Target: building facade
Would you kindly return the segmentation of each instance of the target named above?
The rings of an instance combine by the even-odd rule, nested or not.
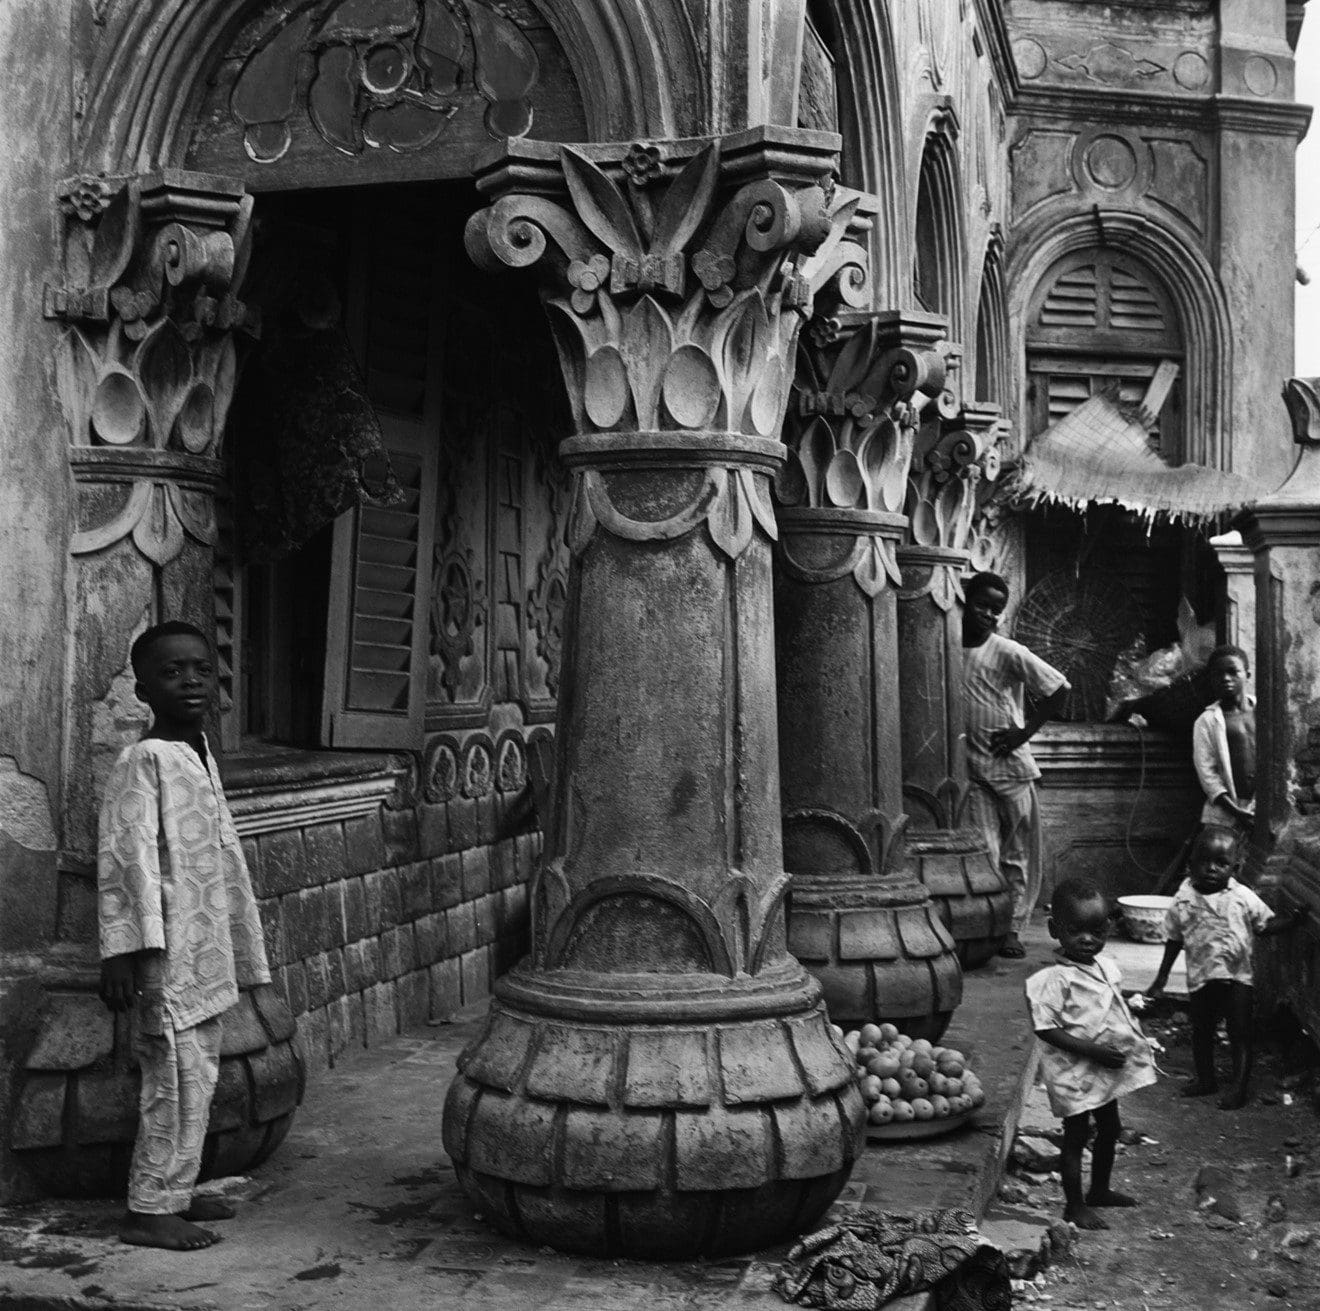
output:
[[[900,598],[938,588],[951,623],[964,561],[1006,572],[1018,597],[1161,647],[1175,639],[1178,600],[1228,633],[1232,590],[1205,531],[1143,527],[1113,509],[1022,511],[994,490],[1029,440],[1099,387],[1137,398],[1163,360],[1179,373],[1151,433],[1162,455],[1282,482],[1293,456],[1277,388],[1291,358],[1292,155],[1308,114],[1292,102],[1292,56],[1302,7],[1279,0],[910,0],[510,0],[16,0],[0,14],[0,53],[11,88],[0,200],[6,363],[0,374],[0,644],[12,673],[0,722],[0,1112],[6,1194],[111,1186],[135,1120],[125,1043],[95,999],[95,807],[109,761],[144,725],[127,656],[134,635],[161,617],[187,617],[217,636],[223,701],[212,728],[263,912],[276,982],[231,1027],[210,1165],[245,1165],[276,1146],[306,1079],[348,1048],[479,1000],[532,946],[532,970],[726,983],[672,1011],[638,1009],[603,1049],[583,1039],[574,1060],[616,1068],[656,1016],[678,1037],[769,1023],[801,1085],[743,1063],[743,1103],[791,1104],[805,1165],[769,1154],[740,1187],[802,1186],[778,1213],[789,1230],[846,1178],[853,1107],[825,1048],[819,1002],[787,951],[784,908],[797,851],[853,847],[836,868],[885,879],[903,824],[955,830],[966,780],[947,685],[943,753],[919,766],[904,755]],[[776,733],[773,549],[793,507],[828,513],[876,636],[853,656],[823,633],[811,667],[835,688],[860,679],[871,783],[845,817],[780,829],[780,765],[827,722]],[[1099,724],[1092,699],[1040,746],[1059,864],[1130,890],[1166,861],[1199,805],[1181,744]],[[918,890],[891,910],[898,960],[933,1013],[957,1004],[952,945]],[[645,1116],[587,1091],[575,1102],[548,1060],[543,1101],[604,1108],[635,1151]],[[463,1141],[471,1178],[558,1187]],[[823,452],[804,417],[818,412],[858,423]],[[716,1116],[696,1092],[651,1090],[649,1105]],[[728,1086],[736,1060],[701,1039],[712,1085]],[[720,1183],[696,1171],[689,1191],[717,1195]],[[840,371],[804,382],[803,358]]]

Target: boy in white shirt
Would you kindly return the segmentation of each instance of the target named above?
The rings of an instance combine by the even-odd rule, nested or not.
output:
[[[999,635],[996,630],[1009,598],[1008,584],[997,574],[982,572],[964,582],[963,646],[967,760],[971,785],[969,803],[971,819],[981,831],[1013,897],[1013,924],[998,952],[1003,957],[1021,958],[1026,954],[1019,937],[1029,921],[1040,892],[1043,867],[1043,845],[1036,782],[1041,774],[1026,744],[1046,721],[1058,714],[1070,685],[1063,674],[1019,643]],[[1023,718],[1023,692],[1036,699],[1030,719]]]
[[[1277,917],[1256,893],[1231,877],[1237,865],[1237,836],[1224,826],[1208,825],[1197,835],[1190,858],[1191,871],[1165,915],[1166,944],[1163,959],[1147,995],[1160,997],[1179,953],[1186,949],[1195,1077],[1183,1088],[1183,1096],[1201,1096],[1216,1092],[1215,1043],[1220,1020],[1226,1020],[1232,1066],[1231,1085],[1219,1101],[1221,1109],[1236,1109],[1246,1105],[1253,1057],[1253,1007],[1254,1003],[1253,936],[1284,931],[1306,918],[1304,910]]]
[[[1247,688],[1249,666],[1246,653],[1240,647],[1225,645],[1217,647],[1208,658],[1207,669],[1216,699],[1196,720],[1193,730],[1193,762],[1205,796],[1201,823],[1222,825],[1240,833],[1249,833],[1254,823],[1254,793],[1256,766],[1255,712]]]
[[[1120,1126],[1117,1098],[1156,1081],[1150,1046],[1122,996],[1119,968],[1101,954],[1110,928],[1110,908],[1099,886],[1087,878],[1068,878],[1055,887],[1048,924],[1051,935],[1059,942],[1054,964],[1032,974],[1024,984],[1032,1025],[1041,1045],[1041,1071],[1053,1111],[1062,1118],[1064,1134],[1061,1170],[1066,1205],[1063,1218],[1089,1230],[1109,1227],[1096,1208],[1136,1206],[1136,1200],[1110,1186]],[[1093,1117],[1097,1133],[1092,1150],[1091,1188],[1082,1196],[1082,1157]]]

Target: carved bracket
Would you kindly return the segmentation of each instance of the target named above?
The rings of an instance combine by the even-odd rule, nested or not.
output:
[[[250,249],[252,200],[239,184],[205,175],[170,170],[127,180],[117,192],[74,178],[61,189],[68,211],[64,283],[46,285],[44,312],[70,324],[58,347],[56,369],[59,392],[70,422],[71,459],[78,484],[104,484],[108,490],[87,495],[72,548],[78,554],[105,548],[129,533],[142,553],[159,566],[176,556],[186,535],[208,545],[214,541],[215,462],[237,374],[235,329],[256,333],[256,318],[234,294],[244,275]]]

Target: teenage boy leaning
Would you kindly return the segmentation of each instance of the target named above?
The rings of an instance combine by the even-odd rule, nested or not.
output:
[[[1254,700],[1247,692],[1249,669],[1247,654],[1238,646],[1224,645],[1213,650],[1206,665],[1215,700],[1200,714],[1193,727],[1193,761],[1205,798],[1201,819],[1203,824],[1223,825],[1240,834],[1250,834],[1254,821],[1254,792],[1256,765],[1256,734]]]
[[[1223,1109],[1237,1109],[1247,1104],[1253,1055],[1254,994],[1253,937],[1285,931],[1307,917],[1302,909],[1278,917],[1257,894],[1231,877],[1237,867],[1237,835],[1226,827],[1208,824],[1196,837],[1190,859],[1190,873],[1166,913],[1164,956],[1147,994],[1156,999],[1164,992],[1173,963],[1185,948],[1195,1076],[1183,1089],[1183,1096],[1201,1096],[1216,1092],[1215,1043],[1220,1020],[1225,1021],[1231,1056],[1231,1082],[1218,1104]]]
[[[241,848],[202,725],[217,686],[213,658],[205,635],[189,624],[173,621],[150,628],[135,641],[130,652],[137,694],[151,709],[154,719],[145,738],[121,752],[109,778],[100,815],[98,869],[102,1000],[115,1012],[135,1008],[137,1052],[141,1070],[139,1127],[130,1168],[127,1211],[119,1232],[124,1242],[183,1251],[205,1248],[219,1236],[191,1222],[229,1219],[235,1209],[224,1200],[192,1198],[219,1068],[222,1013],[238,1001],[238,987],[270,982],[261,926]]]
[[[964,582],[963,645],[967,759],[971,784],[969,803],[972,820],[983,834],[1013,896],[1013,926],[999,950],[1001,957],[1020,958],[1026,954],[1019,937],[1030,919],[1041,888],[1043,857],[1040,812],[1035,782],[1041,774],[1026,744],[1046,721],[1058,713],[1070,685],[1064,675],[1021,644],[998,634],[997,627],[1010,595],[1007,582],[995,573],[981,572]],[[1033,696],[1036,704],[1028,720],[1023,713],[1023,691]]]

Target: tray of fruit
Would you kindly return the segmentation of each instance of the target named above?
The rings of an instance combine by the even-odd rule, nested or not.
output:
[[[978,1076],[969,1069],[962,1052],[900,1034],[893,1024],[867,1024],[859,1030],[840,1035],[856,1061],[859,1088],[867,1107],[867,1137],[879,1140],[919,1139],[946,1133],[966,1123],[986,1100]]]

